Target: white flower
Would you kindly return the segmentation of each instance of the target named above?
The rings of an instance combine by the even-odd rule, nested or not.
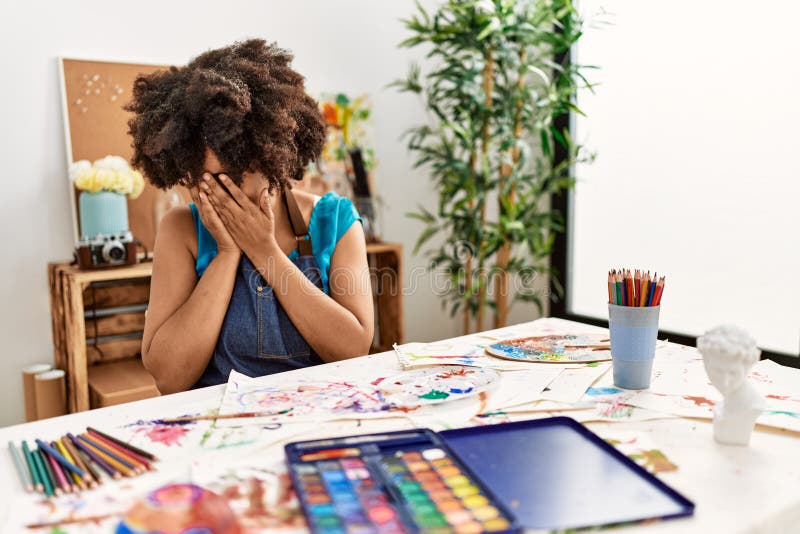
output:
[[[83,175],[92,169],[92,164],[87,160],[80,160],[71,164],[69,170],[69,176],[70,180],[74,182],[79,176]]]
[[[130,169],[129,165],[125,159],[121,157],[109,155],[94,162],[95,168],[104,168],[116,171],[125,171]]]

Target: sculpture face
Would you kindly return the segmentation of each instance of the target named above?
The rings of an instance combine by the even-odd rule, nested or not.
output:
[[[713,385],[724,395],[734,391],[742,385],[746,378],[747,367],[740,361],[726,359],[706,356],[704,362],[707,373]]]

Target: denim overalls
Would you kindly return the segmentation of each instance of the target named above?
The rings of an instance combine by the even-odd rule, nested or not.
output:
[[[228,308],[213,355],[206,369],[193,387],[197,388],[227,382],[230,371],[234,369],[249,376],[258,376],[291,370],[322,363],[321,359],[312,349],[293,324],[270,287],[247,256],[243,254],[238,267],[235,283]],[[293,197],[286,198],[293,194],[287,189],[284,196],[294,232],[298,239],[300,255],[291,260],[310,281],[322,290],[320,267],[311,252],[311,242],[305,225]],[[202,226],[196,207],[191,205],[197,229]],[[198,251],[200,247],[200,235],[198,235]]]

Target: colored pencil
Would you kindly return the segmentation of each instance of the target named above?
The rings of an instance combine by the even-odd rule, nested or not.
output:
[[[125,476],[129,477],[133,475],[134,471],[126,465],[118,461],[93,443],[85,438],[81,434],[76,438],[81,441],[84,445],[90,449],[98,456],[109,465],[113,467],[117,472]]]
[[[622,300],[623,306],[625,306],[629,305],[629,303],[627,297],[627,278],[624,272],[621,274],[622,284]]]
[[[78,464],[76,460],[72,456],[61,441],[60,439],[52,442],[52,445],[69,461],[75,465],[86,473],[82,466]],[[73,485],[74,491],[87,489],[87,486],[82,477],[73,472],[69,472],[67,477],[72,479]]]
[[[119,445],[151,461],[158,461],[157,457],[150,453],[116,438],[93,427],[87,427],[87,430],[103,437],[118,445]]]
[[[72,488],[71,484],[67,480],[61,467],[56,459],[45,451],[45,456],[53,473],[55,477],[55,482],[60,489],[66,493],[70,493]]]
[[[634,297],[634,293],[633,288],[634,282],[633,277],[630,270],[627,270],[627,290],[628,288],[627,301],[629,306],[635,306]]]
[[[35,464],[35,462],[27,443],[24,439],[22,442],[22,449],[26,459],[27,466],[28,466],[35,490],[40,493],[44,491],[44,486],[39,476],[39,474]]]
[[[99,475],[89,463],[91,462],[84,461],[84,458],[66,436],[61,436],[60,441],[77,465],[84,471],[86,475],[83,479],[90,488],[96,487],[99,479]]]
[[[69,487],[69,491],[76,492],[80,489],[78,485],[75,480],[80,478],[77,475],[77,474],[65,468],[59,464],[58,466],[61,470],[64,476],[65,482]],[[51,441],[49,445],[71,464],[75,465],[73,461],[68,460],[62,451],[60,450],[55,441]]]
[[[30,479],[28,470],[21,456],[19,449],[14,445],[13,441],[8,441],[8,449],[19,475],[22,485],[27,493],[33,491],[33,484],[31,479]]]
[[[136,463],[125,457],[101,442],[96,438],[88,434],[81,434],[80,437],[85,440],[89,441],[93,445],[99,450],[122,465],[130,470],[138,473],[143,471],[143,467],[141,467]]]
[[[608,295],[609,301],[607,301],[611,304],[615,303],[613,298],[612,291],[612,275],[610,271],[608,274]]]
[[[641,292],[639,306],[644,307],[646,304],[646,296],[649,288],[648,283],[648,278],[649,274],[644,274],[643,272],[642,277],[641,288]]]
[[[618,305],[623,305],[620,276],[618,273],[615,278],[616,298]]]
[[[634,293],[633,306],[638,306],[640,289],[641,275],[639,269],[636,269],[634,275]]]
[[[648,306],[652,306],[652,302],[655,291],[656,282],[657,278],[657,273],[655,273],[653,278],[650,282],[650,286],[648,292],[647,301],[646,305]]]
[[[98,455],[72,434],[68,433],[67,435],[72,442],[78,449],[82,451],[99,467],[109,475],[112,479],[119,479],[122,475],[102,458]]]
[[[44,482],[46,494],[49,496],[60,495],[60,489],[57,493],[50,472],[47,468],[45,456],[41,449],[37,448],[33,452],[35,456],[38,468]]]
[[[663,292],[665,282],[665,278],[666,277],[662,276],[657,285],[656,290],[653,301],[653,306],[660,306],[661,296]]]
[[[84,463],[87,469],[92,475],[93,481],[95,485],[101,485],[105,482],[101,474],[102,470],[96,468],[93,463],[90,457],[83,451],[76,448],[70,441],[70,445],[74,448],[77,455]]]
[[[105,444],[105,446],[114,450],[124,457],[128,458],[132,461],[141,465],[146,470],[151,470],[152,466],[148,460],[128,449],[111,441],[89,429],[88,433]]]
[[[50,459],[45,450],[40,447],[38,449],[41,457],[42,463],[46,471],[52,487],[55,496],[59,496],[64,493],[57,477],[54,471],[50,462]]]
[[[81,476],[85,476],[84,475],[83,471],[74,465],[65,458],[56,450],[52,447],[46,443],[39,439],[35,439],[37,445],[48,453],[56,459],[62,467]]]

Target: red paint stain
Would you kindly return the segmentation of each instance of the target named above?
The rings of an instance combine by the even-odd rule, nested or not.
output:
[[[714,402],[704,397],[700,396],[683,396],[683,398],[692,402],[698,407],[707,406],[714,406],[715,404]]]
[[[136,432],[144,434],[151,442],[160,443],[166,446],[180,445],[180,440],[190,431],[186,427],[178,425],[172,425],[157,424],[150,426],[137,428]]]
[[[773,394],[769,395],[766,395],[767,398],[779,400],[789,400],[791,397],[788,395],[778,395]]]

